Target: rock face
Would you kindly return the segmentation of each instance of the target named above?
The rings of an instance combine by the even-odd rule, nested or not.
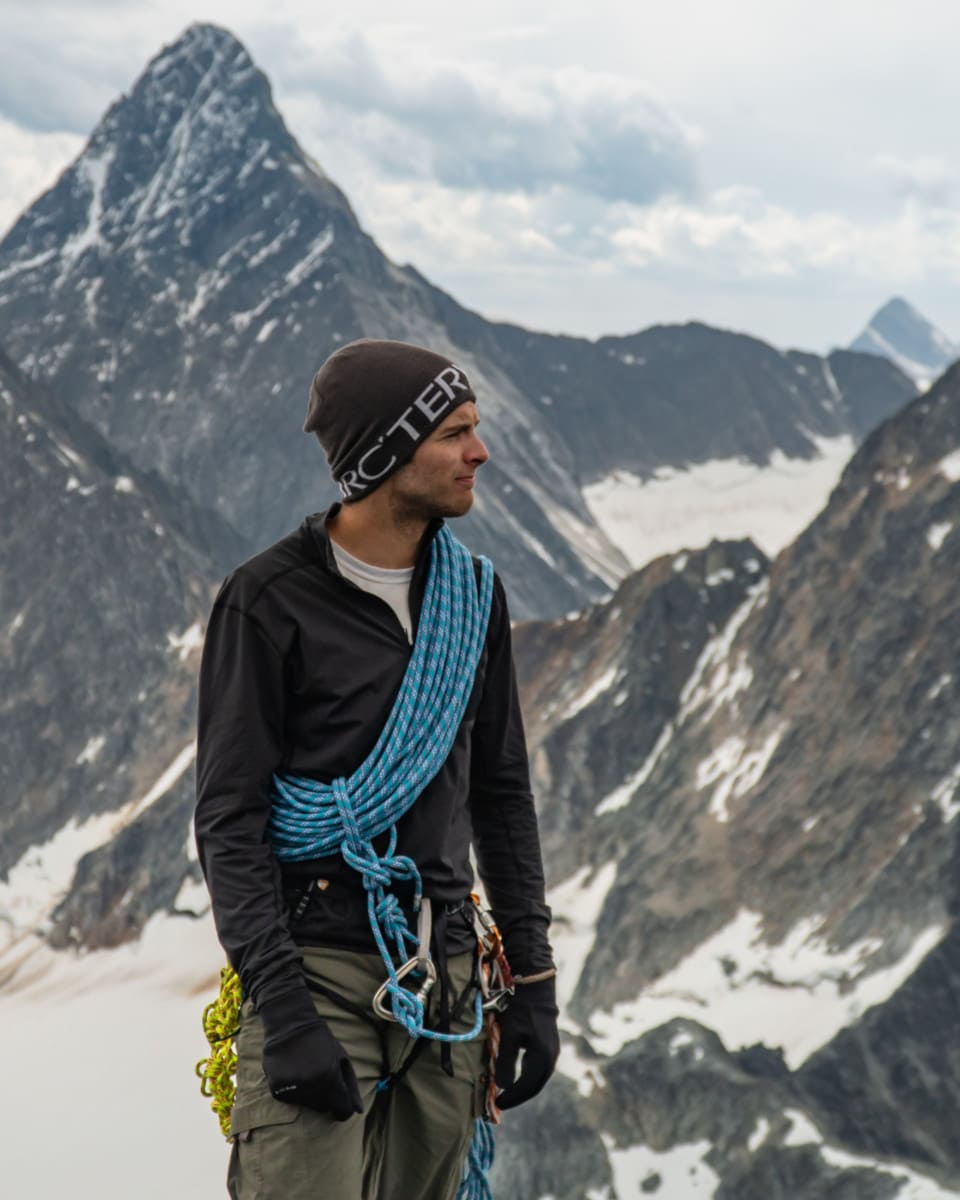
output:
[[[613,600],[570,622],[521,627],[516,636],[538,789],[548,800],[543,814],[570,1044],[565,1067],[580,1091],[545,1095],[540,1121],[557,1119],[603,1141],[613,1173],[629,1149],[635,1166],[667,1151],[714,1173],[713,1196],[953,1195],[960,1186],[960,1152],[954,1130],[960,1068],[954,1037],[958,996],[957,855],[960,608],[953,583],[960,555],[960,368],[954,368],[928,393],[866,439],[819,520],[769,567],[747,546],[730,545],[656,562],[623,585]],[[686,1074],[663,1047],[669,1020],[690,1020],[673,1043],[674,1059],[693,1056]],[[589,1186],[630,1195],[598,1169]],[[628,1079],[642,1103],[618,1126],[613,1115],[629,1113]],[[910,1183],[900,1167],[930,1176]]]
[[[524,623],[515,630],[514,642],[530,749],[540,795],[550,798],[543,825],[545,854],[555,877],[564,878],[582,864],[582,840],[594,841],[597,811],[614,812],[629,800],[630,788],[651,762],[661,736],[679,712],[681,693],[706,646],[725,626],[751,590],[765,578],[768,562],[750,541],[738,543],[714,543],[705,550],[659,560],[625,580],[609,602],[587,610],[572,619]],[[624,761],[637,764],[638,772],[625,783]]]
[[[428,343],[463,365],[479,395],[494,460],[465,534],[475,549],[496,555],[520,616],[557,615],[604,595],[628,567],[584,507],[581,488],[619,468],[640,474],[733,454],[765,463],[775,451],[803,459],[815,455],[817,437],[861,434],[904,404],[915,391],[899,370],[880,360],[861,357],[856,371],[845,371],[844,358],[781,354],[757,341],[694,325],[595,342],[547,336],[487,321],[465,310],[412,269],[392,264],[360,228],[345,196],[301,150],[273,106],[268,83],[233,36],[212,26],[195,26],[153,60],[129,93],[110,108],[79,158],[0,242],[0,326],[5,346],[24,371],[60,391],[117,448],[232,525],[250,552],[282,534],[335,495],[316,445],[300,433],[311,374],[328,353],[350,339],[370,335]]]
[[[925,387],[960,357],[960,344],[947,336],[902,298],[894,298],[881,307],[858,337],[851,343],[850,351],[886,357],[921,386]]]
[[[54,944],[111,945],[136,935],[151,912],[171,906],[186,876],[195,873],[186,852],[190,800],[195,677],[201,633],[218,568],[195,549],[183,531],[220,530],[218,517],[184,516],[182,502],[171,502],[166,485],[141,475],[73,416],[62,420],[58,401],[24,378],[6,357],[0,354],[0,419],[3,468],[0,472],[0,506],[18,518],[3,525],[3,561],[17,566],[0,574],[0,701],[5,749],[0,764],[4,800],[0,826],[0,948],[42,925]],[[152,827],[164,831],[162,857],[149,845],[130,846],[130,838],[145,837]],[[57,903],[71,883],[79,859],[73,901],[58,912]],[[175,813],[175,836],[163,813]]]

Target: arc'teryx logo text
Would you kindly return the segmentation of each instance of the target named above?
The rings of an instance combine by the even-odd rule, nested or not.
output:
[[[371,484],[387,475],[402,456],[404,460],[410,457],[404,451],[415,445],[432,431],[452,405],[458,391],[470,391],[469,386],[462,372],[451,364],[440,371],[393,424],[358,459],[354,468],[345,470],[337,481],[343,498],[348,499],[367,490]]]

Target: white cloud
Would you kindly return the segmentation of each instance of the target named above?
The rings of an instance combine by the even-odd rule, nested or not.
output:
[[[930,155],[905,158],[890,154],[882,154],[876,158],[876,167],[881,176],[885,178],[895,194],[900,196],[915,197],[919,200],[937,206],[948,205],[956,195],[958,180],[957,166],[948,162],[944,157]]]
[[[696,148],[700,136],[647,87],[629,78],[572,67],[553,69],[537,66],[507,70],[482,62],[450,62],[423,52],[395,60],[358,32],[302,47],[297,62],[285,59],[285,109],[296,107],[299,127],[308,129],[316,142],[348,141],[381,170],[401,179],[431,180],[452,188],[499,192],[542,191],[558,185],[611,200],[646,203],[665,193],[691,194],[696,188]]]
[[[928,209],[908,200],[891,216],[869,221],[830,211],[804,213],[767,201],[755,189],[729,188],[716,191],[700,205],[664,201],[643,210],[621,206],[610,213],[614,226],[608,240],[638,269],[658,264],[715,275],[750,277],[800,277],[833,273],[892,283],[922,278],[927,272],[939,272],[960,280],[960,214],[947,209]]]
[[[0,117],[0,161],[4,185],[0,193],[0,236],[6,231],[26,205],[53,183],[57,174],[81,148],[83,140],[79,135],[59,132],[45,133],[26,130]]]

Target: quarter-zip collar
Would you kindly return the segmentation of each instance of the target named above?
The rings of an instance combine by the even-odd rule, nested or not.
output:
[[[335,517],[342,507],[341,502],[336,502],[327,509],[306,517],[301,528],[316,560],[324,569],[342,579],[342,574],[336,561],[328,528],[329,521]],[[433,541],[445,522],[439,517],[429,522],[418,548],[409,595],[411,619],[415,638],[431,560],[430,551]]]

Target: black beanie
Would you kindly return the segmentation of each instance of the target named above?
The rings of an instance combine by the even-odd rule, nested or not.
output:
[[[464,373],[448,359],[429,350],[396,341],[364,339],[346,344],[329,357],[313,379],[304,431],[316,433],[345,502],[362,499],[410,459],[419,444],[461,403],[476,400]]]

